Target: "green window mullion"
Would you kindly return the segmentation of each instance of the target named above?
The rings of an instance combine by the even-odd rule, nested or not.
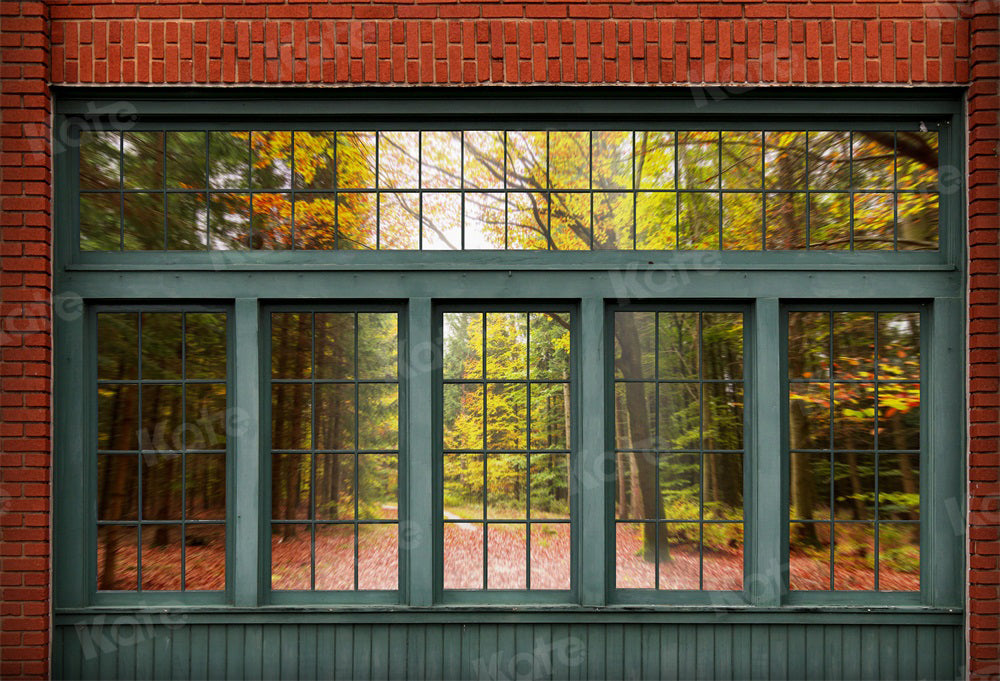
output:
[[[401,366],[406,367],[403,377],[405,389],[404,425],[401,429],[406,441],[400,443],[406,452],[401,462],[405,467],[405,476],[401,476],[400,507],[406,506],[406,520],[400,526],[400,545],[403,570],[401,585],[404,589],[407,604],[413,606],[430,606],[434,600],[435,575],[441,573],[441,553],[435,550],[431,536],[439,536],[440,524],[434,516],[434,495],[427,492],[436,489],[434,454],[436,447],[432,409],[435,399],[428,399],[439,387],[434,379],[433,322],[431,298],[411,298],[405,312],[405,352]]]
[[[582,300],[580,310],[577,376],[577,392],[579,396],[574,417],[577,447],[576,464],[573,468],[577,493],[577,526],[573,529],[577,536],[586,540],[577,541],[576,574],[580,604],[586,606],[601,606],[606,604],[608,591],[613,586],[614,544],[612,496],[608,471],[608,451],[614,451],[609,434],[613,432],[607,418],[593,417],[605,413],[606,397],[612,384],[608,374],[606,354],[609,350],[608,341],[614,337],[607,333],[605,325],[613,324],[613,315],[605,315],[604,302],[601,298],[587,297]]]
[[[752,318],[752,336],[747,347],[749,375],[744,393],[750,404],[750,437],[746,467],[749,471],[745,523],[747,554],[744,590],[754,606],[775,607],[780,605],[787,552],[787,531],[783,524],[783,494],[778,492],[788,484],[782,463],[783,419],[778,417],[781,408],[776,409],[772,398],[782,394],[781,317],[778,298],[759,298],[755,302]]]
[[[261,523],[262,513],[270,513],[270,507],[261,508],[261,463],[262,453],[259,427],[263,413],[261,406],[265,397],[261,394],[260,314],[259,301],[255,298],[239,298],[235,300],[233,347],[230,356],[234,358],[235,370],[231,382],[235,387],[231,400],[235,414],[252,428],[231,428],[229,435],[234,469],[232,506],[236,512],[230,515],[232,578],[231,591],[235,606],[254,607],[260,603],[260,595],[265,587],[262,582],[266,573],[261,569],[260,544],[269,540],[268,528]]]

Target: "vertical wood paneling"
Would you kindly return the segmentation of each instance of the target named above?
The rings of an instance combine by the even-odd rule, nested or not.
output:
[[[498,681],[521,679],[757,679],[960,679],[962,628],[936,625],[642,624],[413,624],[391,623],[343,624],[196,624],[180,626],[144,623],[137,625],[58,626],[55,635],[54,677],[64,679],[480,679]]]

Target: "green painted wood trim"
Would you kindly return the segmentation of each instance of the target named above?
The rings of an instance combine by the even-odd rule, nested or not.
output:
[[[576,542],[580,603],[586,606],[605,605],[608,587],[614,578],[613,568],[608,572],[608,553],[613,555],[614,535],[609,533],[608,518],[614,513],[610,503],[608,458],[611,444],[606,418],[599,417],[605,412],[606,398],[607,356],[608,350],[604,302],[601,298],[588,297],[583,299],[580,309],[577,342],[579,360],[577,364],[578,406],[574,413],[577,449],[575,471],[579,523],[572,531],[577,535],[584,534],[583,540]]]
[[[780,605],[784,581],[782,565],[787,562],[782,551],[783,518],[782,507],[784,473],[781,454],[781,420],[776,413],[782,403],[774,398],[781,394],[781,377],[785,374],[780,347],[781,319],[778,298],[761,298],[756,300],[752,316],[752,341],[744,350],[745,357],[749,357],[749,388],[746,392],[751,403],[752,419],[749,458],[750,484],[745,505],[752,509],[747,518],[749,558],[744,583],[752,604],[765,607]]]
[[[231,429],[231,449],[235,472],[232,486],[235,509],[230,525],[230,533],[233,538],[231,555],[233,580],[231,587],[234,605],[242,607],[255,607],[261,600],[262,565],[259,547],[266,534],[262,530],[261,490],[263,485],[261,470],[262,451],[260,439],[261,407],[261,370],[263,358],[260,353],[260,308],[257,298],[238,298],[235,302],[234,318],[230,325],[235,329],[231,354],[235,362],[233,405],[235,419],[229,421],[236,426]]]
[[[412,606],[430,606],[435,600],[435,574],[439,571],[431,568],[440,560],[433,541],[435,522],[434,510],[435,470],[436,432],[431,412],[432,400],[427,399],[436,392],[434,362],[437,355],[434,349],[433,315],[431,298],[411,298],[405,312],[406,340],[404,360],[406,393],[404,462],[408,490],[406,502],[406,517],[400,519],[400,544],[403,556],[406,601]]]

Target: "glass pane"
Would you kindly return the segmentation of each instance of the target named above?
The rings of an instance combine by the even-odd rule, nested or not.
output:
[[[227,411],[226,388],[225,384],[189,384],[185,388],[185,421],[182,440],[186,449],[223,450],[226,446]]]
[[[918,520],[920,513],[920,452],[881,452],[879,458],[878,486],[879,490],[878,512],[880,520]]]
[[[834,516],[837,521],[850,520],[875,520],[875,491],[876,469],[874,454],[851,452],[842,453],[838,452],[834,454],[834,464],[833,468],[834,478],[833,488],[834,492]]]
[[[834,385],[834,412],[833,445],[835,449],[867,450],[875,448],[874,396],[876,386],[866,383],[840,383]]]
[[[226,364],[227,351],[226,330],[226,313],[209,312],[211,313],[186,313],[185,322],[185,345],[186,379],[224,379],[227,373]]]
[[[208,225],[208,214],[205,194],[172,194],[167,194],[167,242],[166,249],[171,250],[193,250],[204,249],[207,243]]]
[[[794,590],[829,590],[831,586],[831,564],[830,525],[826,523],[792,523],[790,530],[789,589]]]
[[[593,248],[597,249],[620,250],[629,250],[633,249],[634,197],[633,193],[608,193],[598,192],[593,195],[592,203],[593,209]]]
[[[118,526],[111,525],[98,527],[97,572],[97,590],[136,590],[138,575],[137,561],[138,553],[138,529],[133,526]]]
[[[358,355],[358,378],[362,380],[385,379],[395,380],[398,376],[398,315],[394,313],[374,313],[362,312],[357,315]]]
[[[180,591],[182,587],[182,528],[178,525],[146,525],[141,528],[142,544],[141,569],[141,590],[158,591]]]
[[[875,347],[874,334],[875,330],[874,315],[870,313],[836,312],[833,316],[833,364],[834,378],[840,380],[864,380],[873,378]]]
[[[532,453],[530,459],[530,511],[533,519],[569,519],[570,509],[570,454]]]
[[[526,380],[527,331],[528,315],[523,313],[492,313],[486,313],[486,379],[491,381],[500,379],[519,380]]]
[[[760,189],[762,185],[763,166],[763,157],[762,153],[763,141],[761,132],[743,132],[723,131],[721,135],[721,166],[722,188],[727,189]]]
[[[530,332],[529,371],[531,380],[567,380],[569,376],[570,342],[569,315],[564,313],[544,313],[529,313]]]
[[[879,535],[879,587],[880,591],[920,591],[920,550],[919,525],[915,523],[880,523],[878,527]]]
[[[702,354],[702,378],[707,379],[743,379],[743,315],[739,313],[702,313],[702,326],[703,345]]]
[[[811,230],[812,224],[808,223],[806,195],[799,193],[767,193],[766,198],[766,250],[796,250],[805,248],[807,241],[807,227]],[[849,222],[849,212],[844,212],[843,219],[846,233]],[[822,220],[829,219],[829,216],[822,216]],[[823,233],[821,230],[814,239]]]
[[[886,193],[867,193],[863,194],[854,194],[853,218],[854,230],[854,249],[873,250],[892,250],[894,246],[894,216],[893,195]]]
[[[660,312],[658,316],[658,377],[662,379],[697,379],[699,375],[699,356],[700,352],[699,325],[699,314],[695,312]]]
[[[443,542],[443,588],[448,589],[484,589],[483,570],[484,550],[483,525],[479,523],[449,523],[444,523]]]
[[[640,379],[651,379],[656,377],[655,358],[655,344],[656,314],[651,312],[618,312],[615,316],[615,327],[616,353],[615,370],[618,377],[631,380]]]
[[[875,590],[875,566],[876,562],[874,525],[870,523],[836,523],[834,533],[834,589],[840,591]]]
[[[378,245],[379,249],[396,250],[415,250],[419,248],[420,210],[419,193],[379,193],[379,238]]]
[[[741,520],[743,516],[743,455],[739,453],[723,452],[706,452],[703,456],[702,470],[704,518],[718,520]],[[724,542],[720,541],[719,546],[715,547],[718,551],[725,551]],[[709,536],[706,529],[706,542]]]
[[[117,251],[121,249],[121,195],[117,193],[80,193],[80,246],[82,251]]]
[[[290,194],[260,193],[253,195],[253,203],[252,232],[251,246],[255,249],[288,249],[293,247],[292,220],[292,203]]]
[[[217,591],[225,589],[226,548],[225,535],[225,525],[188,525],[185,529],[185,580],[184,589],[189,590],[210,590]]]
[[[743,525],[739,523],[705,523],[703,527],[704,552],[702,569],[704,590],[738,591],[743,589],[743,558],[744,536]]]
[[[879,431],[879,445],[881,449],[918,450],[920,446],[920,385],[913,383],[880,383],[878,387]]]
[[[616,523],[616,587],[620,589],[650,589],[655,588],[656,571],[655,556],[644,547],[648,545],[655,546],[656,540],[656,525],[652,523]]]
[[[315,487],[314,503],[315,507],[315,516],[317,520],[351,520],[355,518],[354,482],[355,478],[355,456],[351,454],[316,454]]]
[[[97,340],[98,344],[98,380],[126,380],[138,378],[138,315],[134,313],[109,313],[98,314]]]
[[[399,548],[398,529],[396,525],[380,525],[360,524],[358,528],[358,590],[394,590],[398,588],[398,562]]]
[[[852,134],[852,186],[861,189],[892,189],[894,185],[893,171],[894,167],[894,134],[890,132],[857,131]]]
[[[526,589],[527,560],[526,547],[526,524],[489,524],[487,534],[488,541],[487,574],[487,589]]]
[[[315,388],[316,448],[322,450],[346,450],[353,449],[355,445],[355,384],[317,384]]]
[[[548,198],[545,194],[537,193],[518,192],[507,194],[507,248],[513,250],[545,250],[549,248],[548,237]]]
[[[426,131],[421,133],[421,184],[422,188],[439,189],[456,189],[461,187],[462,181],[462,133],[458,131]]]
[[[937,194],[923,194],[899,193],[897,197],[897,241],[899,250],[932,250],[938,248],[939,228],[939,198]]]
[[[358,389],[358,448],[368,450],[391,450],[398,449],[398,423],[399,419],[398,386],[394,384],[359,384]]]
[[[312,445],[312,392],[310,384],[272,384],[272,449],[309,449]]]
[[[656,447],[655,430],[657,422],[655,409],[657,397],[656,383],[617,383],[615,408],[617,445],[620,449],[646,449]]]
[[[335,165],[335,132],[313,132],[299,131],[294,133],[294,151],[295,185],[298,189],[321,190],[330,190],[336,188]],[[298,211],[296,211],[296,220],[298,223]]]
[[[418,187],[419,161],[419,133],[407,131],[383,131],[378,134],[378,184],[379,188],[398,189],[409,189]]]
[[[492,383],[487,385],[486,400],[486,448],[497,450],[526,450],[526,437],[527,423],[526,412],[527,392],[525,384],[503,383]]]
[[[719,151],[720,133],[709,131],[683,131],[678,133],[678,151],[679,189],[705,189],[718,188],[720,184]]]
[[[367,520],[394,520],[397,516],[398,486],[398,456],[394,454],[366,454],[358,455],[358,517]]]
[[[548,151],[547,134],[543,131],[508,131],[507,135],[506,158],[507,187],[523,189],[544,189],[548,187],[547,175],[548,171]]]
[[[103,454],[98,456],[97,481],[98,490],[97,513],[98,520],[107,520],[114,521],[138,519],[138,496],[139,492],[138,475],[138,460],[134,454]]]
[[[676,159],[675,136],[672,132],[638,131],[635,134],[635,187],[643,189],[675,189],[676,167]]]
[[[275,590],[306,590],[310,588],[312,572],[311,555],[311,531],[309,525],[275,524],[272,528],[271,543],[271,588]],[[329,546],[324,547],[328,552]],[[343,564],[352,565],[348,562]]]
[[[900,189],[936,190],[938,183],[939,147],[938,134],[934,132],[896,131],[896,186]]]
[[[590,185],[590,133],[585,131],[550,131],[549,136],[549,186],[554,189],[588,189]]]
[[[444,313],[443,318],[444,347],[443,349],[444,379],[484,379],[484,366],[482,360],[482,352],[484,341],[484,315],[480,313]]]
[[[722,250],[761,250],[764,219],[763,210],[764,198],[761,194],[743,192],[723,194],[722,215]],[[769,242],[768,247],[773,248]]]
[[[371,132],[347,131],[349,132],[337,132],[337,184],[338,188],[357,189],[369,189],[375,187],[376,152],[376,134]]]
[[[570,388],[568,383],[547,383],[530,385],[531,417],[531,448],[536,450],[553,449],[567,449],[570,441],[570,409],[569,392]]]
[[[182,346],[183,342],[182,323],[183,314],[179,313],[142,313],[142,379],[147,380],[178,379],[182,378]]]
[[[207,187],[207,173],[208,169],[207,156],[207,134],[203,131],[166,132],[166,188],[189,189],[203,189]]]
[[[250,134],[246,132],[213,132],[208,132],[209,138],[209,183],[211,188],[236,189],[246,189],[250,187]]]
[[[523,454],[490,453],[486,458],[487,474],[487,519],[526,519],[527,505],[527,457]]]
[[[565,523],[549,523],[537,524],[533,523],[530,527],[530,566],[531,588],[541,590],[545,589],[566,590],[571,586],[571,535],[570,525]]]
[[[445,384],[443,388],[444,422],[444,448],[449,449],[482,449],[484,440],[483,423],[483,387],[478,384]]]
[[[271,461],[272,499],[272,518],[279,520],[298,520],[310,518],[310,490],[312,454],[272,454]]]
[[[617,458],[616,518],[620,520],[654,520],[663,516],[663,502],[664,490],[657,491],[657,454],[649,452],[620,452]]]
[[[850,188],[850,132],[808,132],[808,164],[809,188],[813,190],[829,191],[844,190]]]
[[[479,453],[445,453],[443,461],[443,517],[449,520],[472,519],[484,519],[483,481],[484,480],[483,455]]]
[[[463,171],[464,185],[465,189],[495,189],[504,187],[505,167],[505,150],[504,133],[500,131],[488,131],[470,130],[463,133],[463,152],[464,166]]]
[[[636,248],[640,250],[671,250],[677,248],[677,194],[672,192],[638,192],[636,199]]]
[[[354,564],[355,533],[353,525],[317,525],[315,529],[315,590],[352,590],[354,586]]]
[[[794,520],[830,520],[832,486],[830,482],[831,466],[831,456],[827,453],[791,452],[790,457],[790,482],[789,517]],[[799,528],[800,535],[811,531],[809,526],[804,525]]]
[[[506,245],[506,196],[501,193],[467,193],[463,195],[464,205],[464,249],[469,250],[489,250],[504,249]]]
[[[682,250],[719,250],[719,233],[721,224],[720,205],[720,194],[712,192],[683,192],[678,195],[679,206],[678,225],[678,248]]]
[[[160,193],[126,193],[123,198],[123,234],[125,250],[163,250],[165,246],[165,214],[164,195]]]
[[[162,189],[164,185],[164,133],[158,131],[122,132],[123,156],[124,189]]]
[[[789,440],[791,449],[830,449],[830,385],[822,383],[794,383],[789,386]]]
[[[183,432],[182,385],[146,384],[142,386],[142,420],[140,426],[140,444],[143,450],[152,451],[179,450],[183,448]]]
[[[701,430],[700,411],[701,397],[698,383],[662,383],[658,385],[659,406],[658,430],[659,430],[658,446],[667,449],[683,449],[698,448],[701,440]]]
[[[251,214],[250,195],[229,193],[224,194],[212,193],[209,199],[209,247],[214,250],[239,250],[249,248],[251,232]]]
[[[589,250],[592,236],[591,231],[591,194],[582,193],[551,193],[550,198],[550,229],[553,248],[557,250]]]
[[[271,365],[273,378],[285,379],[310,378],[312,371],[312,316],[307,313],[294,313],[276,312],[271,314]]]
[[[659,514],[659,519],[680,520],[698,520],[701,516],[701,473],[700,456],[696,453],[664,453],[659,455],[657,463],[659,470],[659,494],[661,498],[661,508],[657,510],[653,499],[653,513],[645,512],[651,520]],[[638,454],[632,462],[633,470],[642,462]],[[707,488],[705,502],[709,500]],[[633,491],[633,497],[638,496]]]
[[[185,501],[186,507],[185,514],[186,520],[224,520],[226,516],[226,454],[218,454],[198,453],[185,456]]]
[[[120,189],[120,134],[116,132],[98,131],[80,131],[80,176],[79,181],[81,189]]]
[[[251,187],[255,189],[281,189],[291,187],[292,133],[287,131],[253,131],[251,135],[252,162],[251,167]]]
[[[294,197],[294,220],[295,248],[307,250],[332,250],[336,248],[337,202],[333,193],[296,193]]]
[[[632,133],[628,131],[593,131],[591,137],[592,188],[597,189],[631,189],[633,185],[632,180],[633,170],[632,166],[633,160]]]
[[[700,588],[700,529],[698,523],[662,523],[658,525],[660,535],[659,572],[659,588],[663,590],[696,590]]]
[[[378,228],[378,195],[374,193],[337,193],[337,248],[344,250],[372,250],[377,248]]]
[[[462,250],[462,196],[457,193],[426,193],[422,195],[421,218],[422,248],[426,250]]]
[[[809,198],[809,218],[810,248],[820,250],[842,250],[850,248],[850,227],[851,195],[846,193],[810,193]]]
[[[806,132],[769,131],[764,133],[765,145],[764,157],[765,187],[769,189],[776,189],[802,191],[807,188],[806,165]]]
[[[139,449],[138,438],[139,394],[138,385],[102,385],[98,390],[98,448],[102,450],[135,450]]]
[[[830,346],[830,330],[831,318],[828,312],[804,312],[790,311],[788,315],[788,350],[789,378],[817,380],[829,378]]]

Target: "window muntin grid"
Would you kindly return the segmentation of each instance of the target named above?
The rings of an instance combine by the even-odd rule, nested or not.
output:
[[[228,416],[227,405],[227,315],[223,312],[187,311],[116,311],[99,311],[96,324],[97,464],[97,589],[103,591],[218,591],[226,588],[226,464]]]
[[[615,507],[615,584],[618,589],[703,590],[743,590],[743,469],[744,449],[743,380],[744,314],[735,311],[651,310],[619,311],[614,314],[614,410],[616,445]]]
[[[398,589],[399,435],[399,345],[397,312],[360,309],[347,311],[275,311],[270,314],[271,358],[268,387],[271,403],[271,538],[270,587],[276,591],[389,591]]]
[[[83,251],[152,250],[803,250],[936,250],[938,246],[938,134],[913,131],[721,131],[578,130],[258,131],[84,131],[80,153],[80,244]]]
[[[920,591],[920,486],[921,316],[918,312],[853,310],[849,311],[792,311],[788,312],[789,451],[789,535],[790,539],[789,588],[795,591]]]
[[[571,312],[563,310],[527,311],[443,312],[442,377],[442,498],[443,589],[452,590],[567,590],[571,588],[571,408]]]

